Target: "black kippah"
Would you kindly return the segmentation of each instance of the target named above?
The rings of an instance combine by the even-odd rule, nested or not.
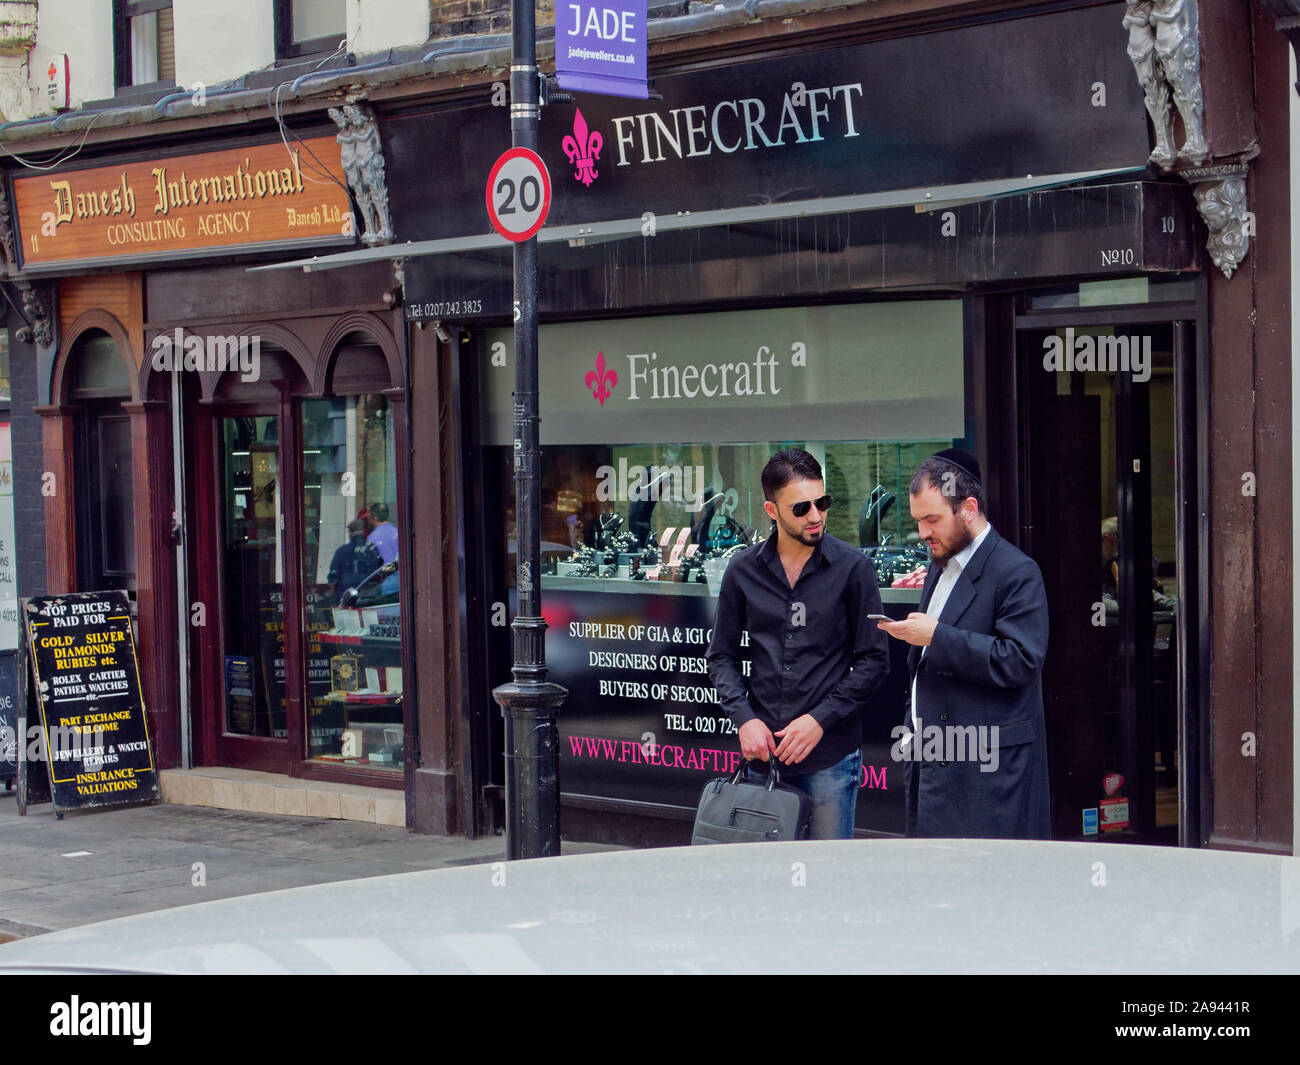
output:
[[[955,448],[950,448],[936,453],[932,457],[954,465],[977,480],[982,482],[981,471],[977,460],[971,453]]]

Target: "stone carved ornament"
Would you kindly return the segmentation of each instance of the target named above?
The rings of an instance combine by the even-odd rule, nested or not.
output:
[[[1206,247],[1214,264],[1230,279],[1249,249],[1248,213],[1246,209],[1246,162],[1202,167],[1212,155],[1204,134],[1204,106],[1200,75],[1199,20],[1196,0],[1127,0],[1123,24],[1129,32],[1127,51],[1143,90],[1145,105],[1154,129],[1155,145],[1149,160],[1167,172],[1180,163],[1179,175],[1193,184],[1198,209],[1210,232]],[[1175,107],[1182,120],[1185,142],[1176,150],[1173,116]]]
[[[24,279],[20,279],[14,282],[21,292],[22,297],[23,313],[30,326],[25,325],[16,330],[16,338],[21,342],[34,341],[39,348],[49,348],[53,342],[53,331],[52,312],[53,302],[51,289],[48,285],[36,284]]]
[[[12,274],[17,272],[17,258],[7,192],[4,181],[0,179],[0,249],[3,253],[5,274]]]
[[[1136,70],[1155,132],[1156,146],[1150,156],[1151,161],[1168,171],[1179,159],[1197,165],[1208,159],[1209,151],[1203,132],[1203,103],[1199,64],[1198,11],[1195,0],[1128,0],[1123,22],[1129,31],[1128,54]],[[1171,98],[1183,122],[1185,138],[1182,148],[1175,151]]]
[[[1183,175],[1194,181],[1194,193],[1199,211],[1209,230],[1207,249],[1214,265],[1229,279],[1244,259],[1249,249],[1249,230],[1246,205],[1246,179],[1247,165],[1243,164],[1209,168]]]
[[[342,165],[362,216],[363,229],[362,242],[368,246],[384,245],[393,242],[394,234],[389,209],[385,162],[375,116],[368,106],[358,102],[348,102],[341,108],[329,108],[328,113],[339,128],[336,138],[340,146]]]

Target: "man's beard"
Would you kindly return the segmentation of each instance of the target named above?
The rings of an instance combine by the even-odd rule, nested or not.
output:
[[[818,532],[815,536],[810,536],[800,531],[794,531],[782,521],[780,525],[783,532],[789,537],[806,546],[815,547],[822,542],[825,532],[824,522]]]
[[[933,549],[934,560],[943,566],[973,542],[974,536],[968,525],[959,523],[952,543],[945,546],[945,554],[941,556],[934,554]]]

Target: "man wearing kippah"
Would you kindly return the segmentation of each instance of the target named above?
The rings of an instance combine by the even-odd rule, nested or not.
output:
[[[895,755],[904,763],[906,834],[919,837],[1049,839],[1051,832],[1041,673],[1048,643],[1048,609],[1042,576],[1036,562],[999,536],[987,520],[979,465],[973,454],[949,448],[924,461],[909,486],[911,513],[933,557],[918,610],[899,622],[878,622],[879,629],[910,644],[911,695],[904,724],[896,729]]]

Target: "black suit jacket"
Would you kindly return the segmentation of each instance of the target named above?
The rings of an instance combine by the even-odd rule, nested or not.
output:
[[[991,530],[953,586],[927,651],[912,646],[908,658],[910,676],[915,678],[920,735],[911,742],[912,760],[905,765],[906,827],[912,836],[1047,839],[1051,836],[1049,789],[1041,678],[1048,642],[1048,607],[1038,564]],[[924,589],[920,609],[926,610],[941,571],[932,565]],[[911,729],[910,697],[905,723]]]

